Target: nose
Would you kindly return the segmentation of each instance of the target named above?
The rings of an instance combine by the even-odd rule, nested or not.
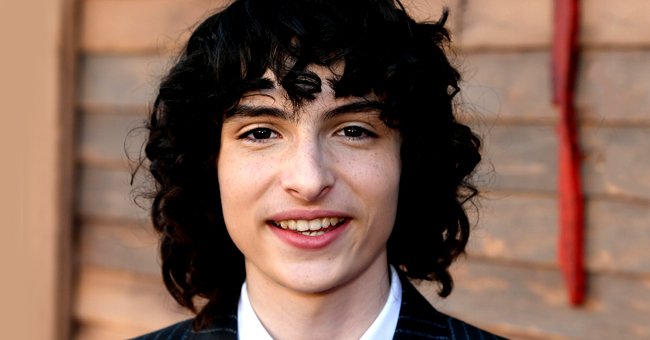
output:
[[[335,181],[335,177],[331,167],[333,165],[325,147],[315,137],[314,140],[302,141],[293,146],[287,153],[283,160],[285,162],[281,178],[281,184],[285,192],[298,199],[305,202],[313,202],[318,200],[325,196],[332,188]]]

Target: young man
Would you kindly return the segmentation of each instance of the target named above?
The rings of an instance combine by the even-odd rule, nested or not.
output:
[[[415,23],[394,0],[239,0],[203,22],[193,33],[182,55],[162,83],[150,117],[146,155],[157,184],[152,211],[153,224],[160,235],[164,283],[177,302],[195,312],[197,317],[141,337],[147,339],[316,339],[497,338],[488,333],[436,311],[411,285],[408,278],[437,281],[441,297],[450,294],[453,282],[447,267],[463,252],[469,236],[469,223],[462,205],[477,192],[466,180],[480,160],[478,139],[467,126],[455,121],[452,99],[458,90],[459,73],[449,64],[442,47],[448,40],[444,16],[438,23]]]

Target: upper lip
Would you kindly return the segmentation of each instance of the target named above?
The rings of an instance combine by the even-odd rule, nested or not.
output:
[[[272,221],[299,220],[310,220],[329,217],[348,218],[349,215],[340,211],[330,210],[288,210],[269,216],[268,219]]]

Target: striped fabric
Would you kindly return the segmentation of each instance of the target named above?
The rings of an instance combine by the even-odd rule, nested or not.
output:
[[[217,340],[237,340],[237,325],[236,308],[233,314],[218,318],[211,327],[197,331],[192,330],[192,325],[193,319],[183,321],[162,329],[133,339],[134,340]]]
[[[402,302],[397,327],[393,339],[397,340],[436,339],[454,340],[479,339],[505,339],[458,320],[439,312],[429,304],[427,300],[421,295],[405,277],[400,276],[403,288]]]

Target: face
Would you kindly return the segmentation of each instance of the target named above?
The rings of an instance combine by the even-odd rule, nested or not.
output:
[[[305,293],[320,293],[342,286],[361,277],[371,269],[387,270],[386,244],[395,220],[400,173],[400,132],[388,127],[380,120],[375,97],[360,98],[356,97],[336,98],[326,79],[334,79],[334,74],[328,68],[313,66],[309,69],[321,77],[323,85],[315,100],[306,102],[298,108],[293,106],[271,72],[264,75],[276,84],[276,88],[248,93],[241,100],[235,114],[224,121],[217,167],[223,213],[229,234],[245,257],[247,280],[256,284],[275,285]]]

